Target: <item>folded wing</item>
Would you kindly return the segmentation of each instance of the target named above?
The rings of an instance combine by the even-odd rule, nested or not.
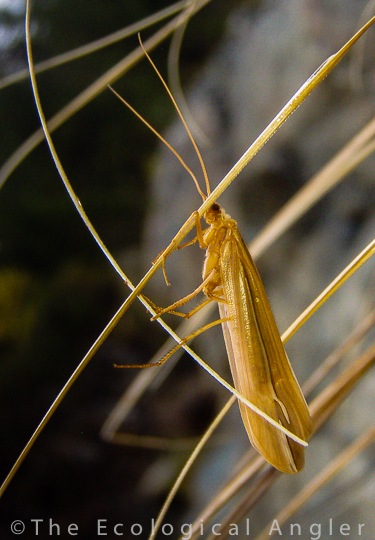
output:
[[[312,433],[312,420],[306,403],[283,346],[261,279],[245,243],[237,229],[230,229],[222,245],[220,263],[221,282],[227,304],[219,303],[220,317],[232,319],[222,325],[228,355],[235,386],[237,390],[264,412],[302,439],[307,440]],[[301,470],[304,464],[304,448],[240,402],[239,406],[246,429],[252,444],[273,466],[285,473],[295,473]]]

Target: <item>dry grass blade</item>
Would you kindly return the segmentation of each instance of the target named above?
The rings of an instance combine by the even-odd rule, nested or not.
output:
[[[248,464],[244,465],[241,469],[220,491],[210,502],[210,503],[196,519],[192,525],[192,540],[199,537],[201,524],[209,522],[228,501],[245,486],[248,481],[254,478],[266,467],[267,469],[261,476],[260,484],[262,489],[268,489],[269,482],[272,483],[273,474],[279,475],[277,470],[267,466],[265,460],[259,455],[252,451],[252,459],[250,459]],[[259,485],[251,489],[258,493]]]
[[[203,448],[232,405],[231,400],[229,400],[211,424],[191,454],[174,483],[157,518],[154,523],[149,539],[152,540],[156,535],[170,506],[170,505],[181,485],[192,465]]]
[[[268,223],[251,245],[251,250],[255,257],[262,253],[285,231],[311,208],[315,204],[320,200],[342,180],[360,163],[375,151],[375,119],[373,119],[341,149],[317,174],[312,177]]]
[[[347,279],[351,276],[369,259],[375,254],[375,240],[373,240],[337,277],[315,300],[296,320],[283,335],[282,337],[285,341],[291,337],[321,305],[328,300],[329,297],[343,285]]]
[[[231,523],[239,523],[254,506],[280,475],[279,471],[267,466],[266,470],[259,477],[255,478],[255,474],[259,472],[266,463],[263,459],[258,457],[243,468],[221,491],[193,524],[192,529],[193,534],[192,538],[198,537],[200,523],[206,523],[248,482],[252,482],[241,497],[241,501],[237,503],[236,508],[221,520],[221,527],[216,527],[216,531],[224,538],[228,536]],[[355,385],[373,365],[375,361],[375,346],[371,346],[367,351],[353,362],[351,366],[313,400],[310,406],[316,432],[337,409],[341,403],[353,389]],[[314,480],[311,485],[315,486],[314,492],[319,488],[335,474],[351,459],[373,441],[374,433],[372,428],[369,432],[362,436],[348,449],[343,452],[339,462],[335,461],[324,469]],[[310,486],[303,494],[304,499],[313,493]],[[285,510],[289,518],[289,510]],[[267,530],[269,535],[270,528],[268,526]]]
[[[144,54],[140,46],[105,73],[82,92],[48,121],[48,130],[51,133],[103,91],[108,85],[113,83],[117,80],[142,59]],[[25,158],[30,153],[43,141],[44,137],[43,129],[39,129],[24,142],[3,165],[0,171],[0,189],[7,179]],[[177,16],[159,30],[150,38],[144,44],[145,49],[150,51],[169,36],[181,22],[180,16]],[[195,6],[195,11],[199,10],[211,0],[199,0]]]
[[[343,373],[313,400],[310,405],[310,409],[315,423],[315,429],[318,430],[319,428],[333,412],[353,388],[354,386],[373,365],[375,361],[375,347],[373,344],[368,350],[353,362],[344,373]]]
[[[189,452],[200,442],[200,437],[182,438],[172,438],[152,436],[142,435],[137,435],[130,433],[115,432],[111,437],[109,441],[115,444],[128,447],[134,447],[139,449],[143,449],[168,452]]]
[[[352,349],[354,345],[358,343],[362,338],[375,324],[375,311],[372,311],[362,320],[348,337],[326,358],[303,385],[303,389],[305,396],[309,395],[331,370],[333,369],[346,353]]]
[[[355,91],[361,91],[363,88],[363,74],[362,74],[366,41],[365,39],[363,42],[361,42],[357,49],[352,52],[351,57],[351,63],[350,67],[349,74],[350,81],[352,86]],[[369,17],[373,16],[375,9],[375,0],[369,0],[366,5],[363,11],[359,20],[359,25],[369,19]]]
[[[281,528],[284,523],[288,521],[293,514],[298,510],[320,489],[331,480],[355,458],[359,454],[375,441],[375,428],[371,427],[370,429],[359,437],[349,446],[337,456],[298,493],[275,518],[277,526]],[[276,529],[271,532],[272,524],[269,524],[254,540],[265,540],[273,535]]]
[[[177,13],[191,4],[185,0],[182,0],[156,13],[111,34],[87,44],[39,63],[35,65],[35,73],[38,74],[93,53],[139,32]],[[28,78],[29,74],[28,69],[24,69],[9,75],[0,80],[0,89],[5,88],[10,85]]]
[[[207,540],[212,540],[217,537],[215,533],[220,534],[221,538],[226,538],[230,533],[230,529],[232,529],[234,524],[238,523],[246,514],[259,500],[268,490],[281,473],[274,468],[267,465],[265,470],[257,477],[246,494],[246,496],[240,504],[221,522],[220,526],[215,526],[215,532],[208,536]]]

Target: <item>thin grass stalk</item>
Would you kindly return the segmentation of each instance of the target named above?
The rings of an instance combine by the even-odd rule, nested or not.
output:
[[[254,452],[251,460],[245,465],[241,469],[234,477],[230,479],[220,491],[210,502],[207,506],[195,520],[192,526],[192,535],[190,540],[194,540],[200,536],[200,525],[207,522],[237,493],[245,486],[248,481],[256,476],[263,468],[267,467],[267,464],[262,456]],[[273,470],[271,466],[268,470]]]
[[[334,367],[335,367],[345,354],[347,354],[363,337],[375,324],[375,311],[373,310],[362,320],[360,322],[351,333],[319,366],[302,386],[303,391],[305,396],[308,396]]]
[[[366,370],[371,366],[374,359],[375,351],[375,347],[362,356],[359,361],[335,381],[334,387],[331,385],[314,400],[309,406],[314,424],[314,432],[319,428],[334,411]],[[362,260],[362,264],[367,261],[369,252],[374,254],[375,250],[375,239],[357,258],[333,281],[303,313],[303,324],[307,321],[323,303],[322,301],[323,293],[331,295],[337,288],[337,282],[340,281],[341,285],[352,273],[353,266],[357,266],[360,260]],[[172,500],[169,494],[156,521],[155,526],[149,540],[154,538],[158,529],[161,525],[160,515],[165,515]],[[282,336],[282,341],[285,344],[300,326],[294,322]],[[236,402],[234,394],[226,403],[224,407],[228,409]],[[185,476],[189,470],[184,467]],[[194,451],[195,458],[199,452]],[[297,322],[302,318],[297,317]],[[179,484],[183,480],[179,478]],[[206,439],[206,432],[204,436]]]
[[[372,257],[375,252],[375,239],[369,243],[363,251],[356,257],[353,260],[330,284],[306,309],[294,322],[283,335],[282,339],[286,341],[288,339],[307,321],[306,317],[309,317],[327,301],[329,297],[341,287],[349,277],[355,273],[368,259]]]
[[[239,524],[242,520],[267,492],[281,474],[281,472],[269,465],[263,461],[262,467],[259,468],[260,472],[260,476],[250,478],[252,482],[248,487],[245,493],[235,507],[223,518],[221,518],[220,528],[216,526],[215,531],[223,538],[228,537],[229,529],[231,524]],[[191,538],[194,539],[199,538],[198,532]],[[212,540],[213,535],[209,535],[207,539]],[[229,501],[223,501],[224,504]],[[210,517],[214,517],[213,513]],[[236,492],[231,495],[234,496]]]
[[[37,75],[51,69],[60,66],[98,51],[135,34],[179,12],[192,4],[192,1],[181,0],[133,24],[127,26],[104,37],[64,53],[58,55],[36,64],[34,68]],[[8,86],[26,79],[29,77],[29,70],[25,68],[9,75],[0,80],[0,90]]]
[[[117,80],[141,60],[144,56],[142,49],[138,47],[123,59],[105,73],[78,95],[69,103],[50,119],[47,124],[49,132],[51,133],[103,91],[105,90],[108,84],[112,84]],[[40,128],[33,133],[8,159],[3,165],[0,170],[0,189],[7,179],[29,153],[37,147],[44,139],[44,131]],[[150,51],[172,34],[176,27],[181,21],[180,15],[178,15],[150,37],[144,44],[145,50]],[[195,12],[199,10],[211,0],[197,0],[195,8]]]
[[[361,378],[373,365],[375,361],[375,345],[372,345],[358,358],[334,381],[315,398],[310,404],[310,408],[316,427],[316,431],[321,426],[332,413]]]
[[[197,538],[199,534],[199,528],[202,518],[210,519],[243,487],[245,483],[254,479],[254,475],[260,471],[262,466],[266,466],[274,472],[267,477],[267,485],[264,486],[256,480],[251,484],[243,495],[235,510],[231,511],[222,521],[222,527],[220,531],[220,537],[225,538],[229,531],[229,524],[238,523],[254,506],[266,491],[276,480],[281,473],[267,464],[263,458],[259,457],[256,461],[243,469],[243,480],[240,473],[236,476],[236,480],[221,491],[193,524],[192,529],[193,533],[192,539]],[[375,363],[375,345],[373,345],[359,357],[323,391],[313,401],[309,406],[314,422],[314,434],[326,422],[352,390],[362,377]]]
[[[363,90],[363,75],[362,73],[365,49],[366,41],[360,43],[357,49],[352,51],[350,62],[349,71],[349,77],[350,83],[353,89],[358,92]],[[368,0],[368,1],[359,19],[358,24],[360,26],[366,21],[374,14],[375,10],[375,0]]]
[[[227,413],[232,405],[231,400],[229,400],[212,422],[189,457],[175,481],[155,522],[148,540],[152,540],[156,535],[173,500],[183,481],[191,467],[213,433]]]
[[[227,537],[229,533],[229,528],[232,523],[239,523],[249,510],[254,507],[259,500],[268,490],[274,483],[275,481],[282,473],[273,467],[266,464],[266,468],[261,472],[260,476],[255,479],[246,494],[246,496],[240,504],[231,512],[228,515],[222,523],[220,528],[215,527],[215,530],[223,539]],[[213,540],[216,538],[216,534],[212,534],[207,537],[207,540]]]
[[[292,515],[298,511],[305,503],[340,472],[349,465],[351,461],[375,441],[375,427],[371,426],[366,432],[360,435],[357,439],[334,458],[310,481],[300,491],[276,516],[273,521],[277,521],[278,527],[282,528],[282,525],[290,519]],[[255,540],[265,540],[272,537],[275,530],[271,532],[272,524],[268,524],[256,538]]]

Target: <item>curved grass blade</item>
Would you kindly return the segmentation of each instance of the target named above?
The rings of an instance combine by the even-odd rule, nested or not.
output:
[[[139,47],[111,68],[92,84],[83,91],[48,121],[48,128],[51,133],[103,91],[107,85],[113,83],[143,58],[143,50]],[[44,134],[42,129],[38,129],[14,152],[2,166],[0,170],[0,190],[6,180],[31,151],[35,149],[44,139]],[[145,50],[152,50],[172,33],[181,20],[179,15],[178,15],[150,37],[144,44]],[[211,0],[198,0],[194,10],[199,10]]]
[[[132,24],[111,34],[87,44],[36,64],[34,68],[36,74],[38,74],[93,53],[120,41],[145,29],[179,12],[191,4],[191,2],[186,2],[186,0],[182,0],[163,9],[154,14]],[[5,88],[17,82],[27,79],[29,75],[28,69],[24,69],[9,75],[0,80],[0,89]]]
[[[310,405],[310,410],[314,423],[314,430],[317,430],[336,408],[364,372],[371,366],[375,359],[374,347],[368,353],[364,355],[358,360],[350,371],[339,378],[335,388],[331,386],[323,392]],[[172,499],[169,495],[159,514],[148,540],[154,539],[168,509],[171,503]],[[336,287],[339,277],[341,284],[352,274],[353,263],[346,268],[347,272],[344,271],[324,290],[332,293],[339,287]],[[303,325],[308,319],[323,303],[322,301],[323,293],[303,312]],[[368,259],[369,253],[374,254],[375,248],[375,239],[355,260],[354,266],[358,269],[359,260],[363,265]],[[302,325],[293,323],[287,331],[282,336],[282,340],[285,345],[288,340]],[[189,470],[184,468],[177,479],[179,486]],[[232,395],[225,405],[225,408],[230,407],[236,402],[235,397]],[[279,472],[274,468],[275,477]],[[257,466],[261,467],[261,461],[259,461]],[[175,493],[173,485],[171,492]],[[194,452],[195,459],[198,453]]]

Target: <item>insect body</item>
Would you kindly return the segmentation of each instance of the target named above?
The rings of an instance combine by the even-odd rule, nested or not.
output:
[[[225,341],[235,386],[242,396],[294,435],[306,441],[312,433],[312,421],[307,405],[287,357],[260,277],[245,243],[238,230],[237,223],[215,202],[203,215],[209,227],[203,232],[197,212],[196,217],[197,239],[201,248],[207,249],[203,272],[203,282],[195,291],[166,308],[159,310],[154,319],[167,312],[188,316],[197,311],[205,304],[213,300],[218,301]],[[304,448],[240,401],[240,408],[245,427],[251,442],[267,461],[283,473],[298,473],[304,466]],[[143,49],[170,96],[193,144],[201,164],[206,182],[207,196],[202,192],[194,175],[176,152],[123,98],[119,97],[175,154],[192,176],[203,201],[211,194],[206,170],[199,151],[187,125],[168,87],[141,43]],[[178,307],[185,304],[197,295],[202,290],[209,299],[186,315],[173,311]],[[168,358],[170,353],[161,362],[146,365],[159,365]],[[167,281],[163,260],[164,275]],[[143,365],[134,367],[147,367]]]
[[[203,234],[197,221],[198,239],[201,247],[207,250],[203,273],[203,281],[209,279],[203,290],[207,297],[218,301],[221,318],[226,320],[222,325],[230,365],[236,389],[245,397],[259,408],[296,435],[305,440],[309,438],[312,432],[312,420],[306,403],[287,356],[261,279],[251,256],[234,220],[215,202],[204,215],[209,226]],[[271,425],[240,401],[241,415],[251,443],[263,456],[268,462],[281,471],[287,473],[295,473],[301,470],[304,464],[304,448]]]

